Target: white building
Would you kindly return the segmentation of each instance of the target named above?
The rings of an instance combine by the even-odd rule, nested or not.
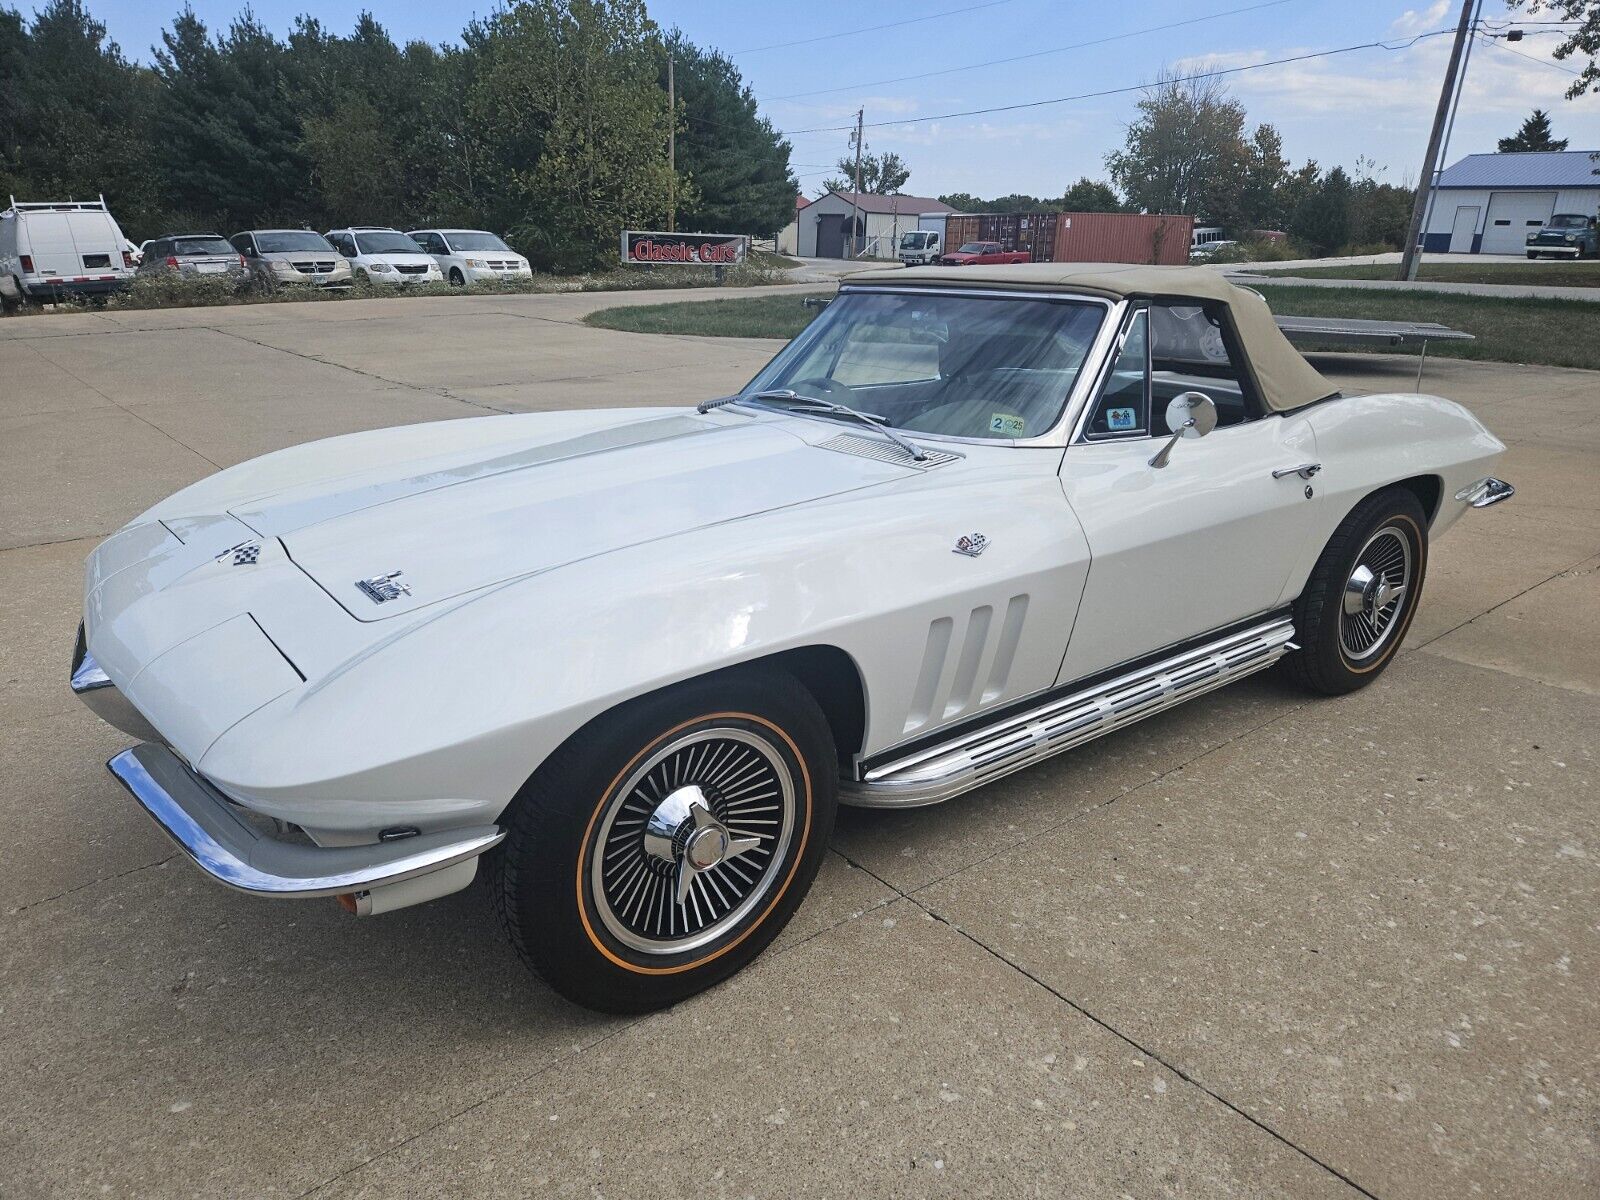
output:
[[[1600,210],[1600,158],[1592,151],[1534,151],[1469,155],[1443,171],[1433,198],[1424,237],[1424,249],[1432,252],[1523,254],[1527,235],[1536,231],[1555,213],[1575,213],[1594,217]]]
[[[812,202],[796,215],[796,252],[799,257],[849,258],[849,231],[853,220],[866,257],[895,259],[900,234],[918,229],[918,216],[925,213],[953,213],[955,209],[933,198],[893,194],[837,192],[830,191]]]

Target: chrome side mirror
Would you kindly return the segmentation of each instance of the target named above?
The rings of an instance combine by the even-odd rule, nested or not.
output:
[[[1214,402],[1203,393],[1193,391],[1174,396],[1166,411],[1166,422],[1173,435],[1149,461],[1148,466],[1158,469],[1165,468],[1176,443],[1182,438],[1201,438],[1210,433],[1217,424],[1217,412]]]

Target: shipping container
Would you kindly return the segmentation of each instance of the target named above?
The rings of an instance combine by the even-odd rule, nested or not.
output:
[[[1193,216],[1095,213],[1062,213],[1056,223],[1053,261],[1061,262],[1114,262],[1163,265],[1182,265],[1188,263],[1194,224]]]
[[[1004,214],[952,214],[946,218],[945,245],[951,249],[958,249],[962,244],[981,241],[996,241],[1007,252],[1024,251],[1030,255],[1030,261],[1049,261],[1055,245],[1057,215],[1054,211]]]

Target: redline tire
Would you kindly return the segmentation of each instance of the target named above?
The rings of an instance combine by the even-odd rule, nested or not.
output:
[[[1341,695],[1368,685],[1387,668],[1404,640],[1422,594],[1428,557],[1427,518],[1413,491],[1394,486],[1363,499],[1340,524],[1313,569],[1306,588],[1294,606],[1295,637],[1301,648],[1282,659],[1283,671],[1300,686],[1325,695]]]
[[[506,811],[507,839],[488,860],[491,894],[511,941],[526,964],[557,991],[580,1005],[605,1012],[636,1013],[665,1007],[724,980],[759,955],[798,909],[825,854],[837,804],[837,756],[827,721],[809,692],[794,678],[780,671],[732,670],[632,701],[585,726],[540,766]],[[760,843],[691,871],[701,819],[720,829],[721,848]],[[701,795],[705,812],[691,817],[671,806],[686,791]],[[667,836],[649,839],[659,820],[667,823]],[[691,875],[686,896],[676,890]]]

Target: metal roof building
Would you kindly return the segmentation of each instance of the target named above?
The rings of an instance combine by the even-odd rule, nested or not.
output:
[[[851,226],[854,221],[857,241],[865,247],[869,256],[893,258],[901,232],[918,229],[918,216],[927,213],[951,213],[955,210],[935,198],[893,194],[859,193],[830,191],[815,200],[797,215],[796,252],[802,257],[844,258],[848,256]]]
[[[1593,217],[1600,211],[1600,151],[1536,151],[1528,152],[1472,154],[1458,161],[1441,172],[1424,236],[1424,249],[1432,252],[1523,254],[1527,237],[1556,213],[1575,213]]]

